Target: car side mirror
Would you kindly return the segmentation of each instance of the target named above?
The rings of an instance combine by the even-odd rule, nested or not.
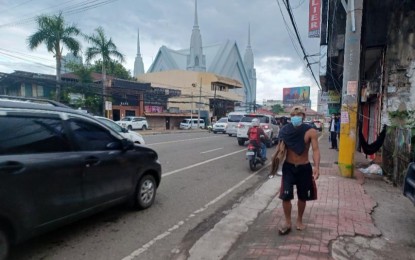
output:
[[[131,141],[127,139],[122,139],[121,144],[122,142],[122,149],[123,151],[132,150],[134,147],[134,143]]]
[[[124,128],[122,128],[122,132],[124,133],[128,133],[130,131],[128,129]]]

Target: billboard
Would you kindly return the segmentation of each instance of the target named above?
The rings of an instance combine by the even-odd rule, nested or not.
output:
[[[283,104],[286,105],[303,105],[310,104],[310,86],[300,86],[302,87],[284,88],[283,89]]]
[[[321,21],[320,23],[321,11],[321,0],[309,0],[309,34],[308,32],[309,38],[319,38],[320,36],[320,27]]]

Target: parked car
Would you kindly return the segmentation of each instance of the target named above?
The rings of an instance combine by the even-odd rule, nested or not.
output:
[[[260,127],[262,128],[269,138],[269,141],[265,144],[268,148],[272,146],[272,144],[278,142],[279,127],[277,124],[277,122],[273,116],[267,115],[250,114],[243,117],[240,121],[237,128],[237,140],[239,145],[243,146],[247,140],[248,142],[248,136],[247,134],[248,130],[252,125],[252,120],[257,117],[260,121]]]
[[[179,127],[181,129],[197,129],[198,127],[198,120],[197,118],[193,119],[189,118],[185,118],[180,124]],[[199,128],[206,128],[204,119],[199,119]]]
[[[247,113],[245,112],[229,112],[227,118],[228,116],[228,122],[226,132],[229,136],[232,136],[237,134],[237,127],[240,121]]]
[[[125,128],[131,131],[132,130],[138,129],[145,130],[149,128],[149,125],[145,117],[127,116],[118,121],[116,121],[116,123]]]
[[[222,117],[214,124],[212,130],[214,134],[219,133],[217,132],[226,133],[226,131],[228,123],[228,118],[226,117]]]
[[[145,142],[141,134],[138,133],[134,131],[131,131],[127,129],[122,127],[116,123],[112,120],[104,117],[95,116],[96,119],[102,123],[106,125],[113,130],[117,132],[125,138],[126,138],[137,144],[145,144]]]
[[[6,258],[9,245],[18,243],[29,238],[72,222],[117,204],[125,203],[137,209],[145,209],[151,206],[155,199],[157,189],[161,181],[161,166],[156,152],[148,147],[136,145],[90,115],[71,109],[59,103],[45,100],[0,96],[0,169],[0,258]]]

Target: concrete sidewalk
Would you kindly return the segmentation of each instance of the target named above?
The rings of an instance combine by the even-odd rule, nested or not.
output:
[[[303,218],[308,227],[303,231],[296,231],[294,225],[292,231],[287,235],[281,237],[278,233],[278,226],[284,222],[284,216],[281,202],[278,198],[279,186],[275,188],[277,194],[269,205],[249,227],[248,231],[238,239],[224,259],[331,259],[330,249],[330,242],[341,236],[350,236],[361,235],[367,237],[380,236],[380,232],[375,226],[371,214],[377,203],[365,193],[362,185],[363,177],[356,171],[356,177],[352,179],[341,177],[336,163],[338,152],[329,148],[328,136],[324,134],[320,142],[321,160],[320,177],[317,182],[318,194],[318,200],[308,203]],[[295,198],[293,204],[292,221],[295,226],[297,210]],[[356,165],[366,161],[362,154],[356,153]]]

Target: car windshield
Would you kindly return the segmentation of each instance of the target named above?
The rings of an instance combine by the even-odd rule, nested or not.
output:
[[[125,117],[120,120],[122,121],[132,121],[132,118],[130,117]]]
[[[107,119],[101,118],[97,118],[97,120],[104,124],[113,130],[117,132],[122,132],[122,127],[121,127],[117,124],[114,122]]]
[[[186,120],[186,119],[181,122],[182,123],[186,124],[189,123],[189,120]]]
[[[217,121],[219,123],[226,123],[228,121],[227,118],[222,118]]]
[[[269,121],[268,117],[262,116],[246,116],[241,119],[241,122],[253,122],[251,121],[255,118],[258,118],[260,121],[260,123],[269,123]]]
[[[243,117],[243,115],[229,115],[228,118],[228,122],[240,122],[240,121]]]

